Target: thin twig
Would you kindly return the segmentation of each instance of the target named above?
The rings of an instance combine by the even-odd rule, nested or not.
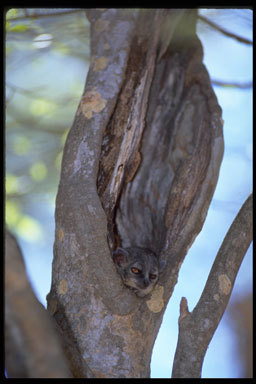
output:
[[[252,41],[248,39],[237,35],[226,30],[215,23],[211,21],[207,18],[201,15],[198,15],[198,18],[203,22],[227,36],[237,40],[238,41],[245,44],[252,45],[253,43]]]
[[[253,83],[251,81],[243,83],[232,82],[228,82],[214,79],[211,79],[212,84],[216,86],[227,87],[233,88],[246,89],[252,88]]]

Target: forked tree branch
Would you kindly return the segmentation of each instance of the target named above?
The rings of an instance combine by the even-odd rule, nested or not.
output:
[[[174,360],[172,375],[173,378],[197,378],[201,377],[201,372],[203,360],[208,346],[227,306],[239,268],[246,252],[252,240],[252,193],[246,200],[232,224],[220,248],[213,265],[203,292],[198,303],[192,312],[188,312],[187,303],[186,299],[182,298],[180,307],[179,330],[178,342]]]

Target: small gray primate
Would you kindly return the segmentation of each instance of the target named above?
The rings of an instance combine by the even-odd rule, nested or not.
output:
[[[166,264],[163,260],[160,264],[158,259],[154,252],[148,249],[144,248],[136,247],[122,248],[118,247],[113,253],[113,260],[117,268],[117,270],[121,276],[124,284],[135,292],[138,297],[143,297],[149,294],[153,289],[158,280],[159,274],[159,270]]]

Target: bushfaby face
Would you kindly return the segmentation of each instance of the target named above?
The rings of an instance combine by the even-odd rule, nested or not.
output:
[[[153,289],[158,279],[158,269],[157,264],[148,266],[142,260],[137,262],[131,263],[125,267],[123,279],[124,284],[134,289],[137,295],[141,297],[146,295],[150,293]]]
[[[119,272],[122,278],[125,285],[134,290],[139,297],[143,297],[149,294],[153,289],[158,279],[159,268],[158,267],[158,260],[155,254],[151,251],[147,249],[137,247],[125,248],[127,249],[119,248],[113,253],[113,258]]]

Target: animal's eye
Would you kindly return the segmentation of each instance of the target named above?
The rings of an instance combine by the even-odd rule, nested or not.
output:
[[[132,266],[131,271],[136,274],[140,274],[141,272],[138,268],[134,267],[133,268]]]
[[[150,274],[150,278],[153,280],[157,278],[157,275],[155,274]]]

